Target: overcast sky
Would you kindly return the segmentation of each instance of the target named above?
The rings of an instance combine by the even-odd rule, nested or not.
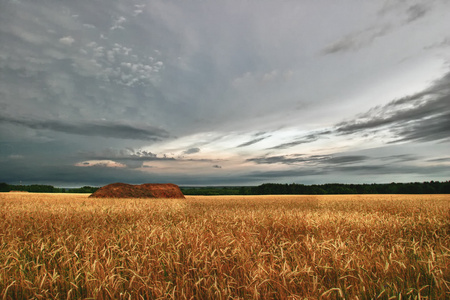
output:
[[[450,0],[407,1],[403,0],[346,1],[260,0],[256,1],[226,0],[199,1],[195,0],[94,0],[63,1],[0,0],[0,182],[30,184],[35,183],[59,186],[103,185],[114,182],[139,183],[171,182],[180,185],[255,185],[267,182],[316,184],[327,183],[376,183],[450,180]]]

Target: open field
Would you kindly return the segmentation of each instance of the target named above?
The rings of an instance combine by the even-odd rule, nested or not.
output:
[[[0,193],[0,298],[5,299],[77,299],[81,298],[110,299],[334,299],[339,298],[362,299],[399,299],[400,294],[405,299],[450,299],[450,195],[366,195],[310,196],[188,196],[186,200],[104,199],[88,199],[86,194],[58,194]]]

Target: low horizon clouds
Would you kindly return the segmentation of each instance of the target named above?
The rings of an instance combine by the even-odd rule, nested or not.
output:
[[[45,183],[63,185],[99,185],[117,181],[136,183],[164,181],[190,185],[246,185],[273,182],[323,183],[330,182],[380,182],[430,180],[448,180],[450,163],[447,154],[450,137],[450,2],[442,0],[384,1],[364,2],[349,0],[339,3],[274,2],[267,0],[251,3],[239,1],[189,2],[155,0],[78,2],[16,0],[4,2],[0,11],[0,166],[0,182]]]

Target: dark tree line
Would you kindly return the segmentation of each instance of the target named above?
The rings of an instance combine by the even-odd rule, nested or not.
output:
[[[440,181],[430,181],[428,182],[396,183],[380,184],[338,184],[306,185],[293,183],[291,184],[283,184],[267,183],[257,186],[241,186],[235,187],[231,186],[223,187],[181,187],[182,192],[186,195],[253,195],[276,194],[320,195],[333,194],[450,194],[450,181],[438,182]],[[99,187],[86,186],[78,188],[57,188],[50,185],[11,185],[4,183],[0,183],[0,192],[19,191],[50,193],[94,193]]]
[[[242,187],[180,187],[184,195],[238,195],[242,195],[246,193],[243,193]]]
[[[49,185],[40,185],[36,184],[30,185],[12,185],[4,183],[0,183],[0,192],[21,191],[29,192],[44,193],[93,193],[99,188],[95,187],[86,186],[79,188],[57,188],[53,186]]]
[[[434,180],[429,182],[398,183],[378,184],[336,184],[308,185],[298,184],[294,183],[290,184],[282,184],[268,183],[257,186],[225,187],[191,187],[193,188],[182,187],[182,190],[185,195],[258,195],[281,194],[316,195],[339,194],[450,194],[450,181],[440,182]]]
[[[441,182],[435,181],[428,182],[399,183],[379,184],[328,184],[318,185],[288,184],[277,184],[269,183],[247,189],[249,194],[302,194],[313,195],[336,194],[450,194],[450,181]]]

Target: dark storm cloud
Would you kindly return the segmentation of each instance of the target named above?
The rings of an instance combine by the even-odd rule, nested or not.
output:
[[[450,140],[450,112],[438,115],[415,122],[408,126],[402,126],[397,132],[395,128],[394,131],[400,138],[392,142],[415,141],[420,141],[424,142],[431,141],[446,141]]]
[[[114,168],[102,166],[91,166],[79,167],[67,165],[62,162],[58,164],[49,164],[43,165],[38,163],[29,162],[21,165],[19,170],[16,164],[3,163],[2,166],[7,173],[0,173],[0,182],[18,183],[19,179],[24,184],[32,184],[36,183],[43,184],[50,184],[60,186],[81,186],[85,185],[100,186],[115,182],[140,183],[144,183],[149,181],[149,175],[143,172],[129,168]]]
[[[43,164],[37,161],[29,161],[23,160],[20,165],[16,162],[8,161],[2,162],[2,172],[0,172],[0,182],[6,182],[12,184],[49,184],[57,186],[68,187],[82,186],[86,185],[93,186],[101,186],[115,182],[123,182],[133,184],[150,183],[175,183],[179,185],[216,185],[219,183],[225,185],[242,185],[243,178],[235,175],[220,175],[209,174],[208,176],[192,176],[192,174],[177,173],[165,174],[157,171],[159,169],[146,168],[145,172],[138,169],[131,168],[107,167],[104,165],[88,166],[80,167],[66,164],[62,161],[52,164]]]
[[[390,143],[410,141],[419,141],[423,142],[434,141],[443,141],[450,140],[450,72],[448,72],[441,79],[437,80],[428,88],[418,93],[394,100],[383,106],[378,106],[371,109],[365,113],[356,116],[354,120],[341,122],[335,125],[334,129],[315,132],[310,134],[276,146],[267,148],[273,150],[284,149],[316,141],[324,136],[336,134],[338,135],[361,134],[386,130],[392,133],[395,137]]]
[[[358,133],[366,131],[376,131],[386,127],[397,137],[396,141],[427,141],[448,140],[450,137],[450,71],[439,80],[434,82],[431,86],[422,92],[393,101],[382,107],[376,107],[352,121],[348,121],[337,124],[336,131],[339,134],[349,134]]]
[[[131,139],[149,141],[157,141],[169,137],[168,132],[163,129],[149,126],[141,127],[124,124],[108,122],[84,123],[72,123],[56,120],[37,120],[21,118],[14,118],[0,115],[0,122],[23,126],[38,130],[49,130],[58,132],[88,136],[97,136],[121,139]]]

